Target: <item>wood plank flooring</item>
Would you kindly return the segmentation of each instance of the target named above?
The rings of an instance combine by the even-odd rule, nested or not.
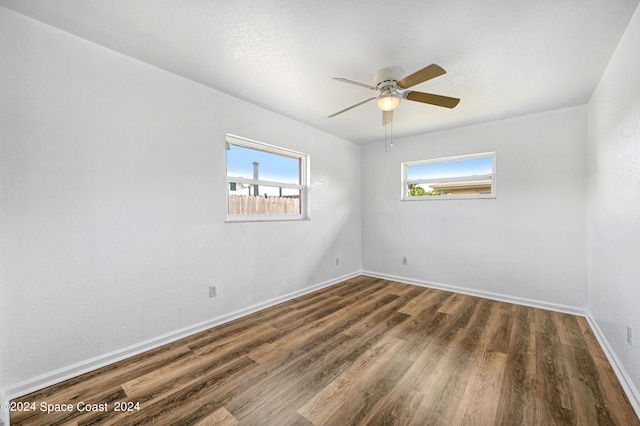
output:
[[[36,410],[11,413],[11,425],[130,425],[137,424],[184,425],[596,425],[640,425],[640,423],[585,318],[368,277],[360,276],[25,396],[13,402],[31,404]],[[42,404],[70,404],[70,411],[42,412]],[[101,404],[89,407],[106,411],[84,412],[81,404]]]

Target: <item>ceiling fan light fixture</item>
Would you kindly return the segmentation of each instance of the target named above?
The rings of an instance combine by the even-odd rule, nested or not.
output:
[[[376,101],[378,107],[383,111],[391,111],[397,108],[399,104],[401,99],[400,95],[392,91],[384,91]]]

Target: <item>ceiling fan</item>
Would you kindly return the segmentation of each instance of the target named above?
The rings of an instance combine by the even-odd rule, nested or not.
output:
[[[405,90],[446,73],[443,68],[435,64],[431,64],[401,79],[402,71],[399,67],[386,68],[377,72],[375,78],[378,83],[374,86],[358,82],[344,78],[334,78],[335,80],[367,88],[379,92],[377,96],[372,97],[335,113],[329,116],[329,118],[333,117],[371,101],[376,100],[377,106],[383,111],[382,126],[386,125],[392,122],[393,118],[393,111],[400,103],[401,99],[404,99],[449,108],[453,108],[459,103],[460,99],[456,98],[410,90]]]

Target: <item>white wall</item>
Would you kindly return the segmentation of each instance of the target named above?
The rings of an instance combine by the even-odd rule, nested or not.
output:
[[[142,342],[351,274],[360,269],[359,147],[350,143],[27,18],[0,7],[0,180],[1,328],[0,386],[10,394],[40,380],[39,376],[112,353]],[[225,131],[311,154],[311,221],[278,223],[225,223]],[[208,285],[219,285],[219,298],[208,299]],[[335,266],[335,256],[340,256],[340,266]]]
[[[396,140],[387,153],[381,144],[365,146],[362,152],[363,269],[380,274],[406,278],[416,281],[468,289],[474,292],[525,299],[576,308],[586,308],[586,106],[571,108]],[[401,162],[484,152],[496,151],[497,199],[423,201],[400,201]],[[401,257],[408,256],[408,266],[402,266]]]
[[[589,103],[589,309],[636,388],[636,401],[640,403],[640,347],[640,221],[640,54],[640,9],[637,9]],[[627,344],[627,325],[633,329],[633,345]]]

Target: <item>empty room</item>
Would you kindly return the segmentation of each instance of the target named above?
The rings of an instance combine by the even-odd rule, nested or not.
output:
[[[640,0],[512,2],[433,1],[149,0],[0,0],[0,425],[367,425],[640,425],[640,110]]]

